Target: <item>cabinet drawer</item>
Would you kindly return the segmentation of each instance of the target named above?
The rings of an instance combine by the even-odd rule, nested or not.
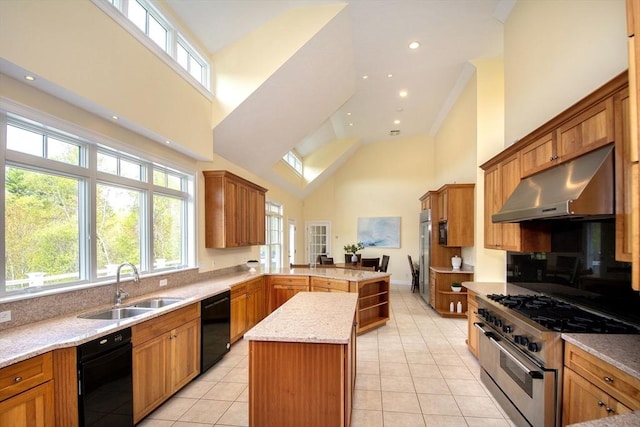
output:
[[[317,287],[322,288],[342,291],[345,292],[349,292],[349,282],[343,280],[322,278],[316,277],[311,277],[311,283],[312,289]]]
[[[42,383],[51,380],[53,376],[52,354],[50,352],[15,364],[4,368],[0,370],[0,401],[4,400]]]
[[[239,284],[230,287],[230,295],[231,299],[237,298],[237,297],[247,293],[247,282]]]
[[[248,293],[250,293],[255,292],[264,288],[264,279],[265,278],[261,277],[260,278],[254,279],[244,283],[246,287]]]
[[[306,276],[270,276],[268,280],[269,280],[270,285],[292,286],[308,286],[309,282],[309,278]]]
[[[640,380],[635,378],[591,354],[590,354],[570,343],[565,343],[565,365],[619,401],[633,410],[640,409]]]
[[[147,341],[160,335],[168,332],[177,327],[194,319],[199,318],[200,314],[200,304],[196,303],[142,323],[132,327],[132,343],[134,346]]]

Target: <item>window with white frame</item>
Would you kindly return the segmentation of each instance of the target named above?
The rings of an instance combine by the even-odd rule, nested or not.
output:
[[[284,157],[283,155],[283,160],[288,164],[300,175],[302,175],[303,171],[303,164],[301,159],[295,152],[291,151],[289,151]]]
[[[210,65],[204,55],[200,54],[170,20],[168,20],[149,0],[93,0],[95,4],[113,17],[136,37],[136,33],[128,23],[132,23],[135,30],[140,31],[159,48],[168,55],[190,76],[209,91],[209,81]],[[121,20],[118,15],[110,13],[114,8],[126,19]],[[102,7],[106,4],[108,8]]]
[[[275,271],[281,268],[282,264],[283,243],[283,209],[282,205],[267,201],[265,206],[266,210],[266,245],[261,247],[261,264],[269,271]]]
[[[4,153],[4,166],[1,171],[0,226],[4,231],[0,254],[5,261],[3,273],[0,277],[0,297],[53,288],[66,288],[82,284],[89,284],[115,276],[117,266],[124,261],[136,264],[142,273],[184,268],[193,263],[193,175],[140,158],[84,137],[80,137],[4,112],[0,112],[0,153]]]

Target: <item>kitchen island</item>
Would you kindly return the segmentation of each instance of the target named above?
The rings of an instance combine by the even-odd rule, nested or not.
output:
[[[249,425],[253,427],[268,426],[305,426],[310,427],[349,426],[356,367],[356,328],[355,319],[358,296],[354,293],[336,293],[300,292],[245,334],[245,339],[249,341]]]

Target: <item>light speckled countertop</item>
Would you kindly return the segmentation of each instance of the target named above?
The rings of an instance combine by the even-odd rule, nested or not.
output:
[[[123,306],[128,306],[145,299],[156,297],[167,297],[184,298],[179,303],[157,309],[141,315],[117,321],[85,319],[77,318],[78,314],[89,313],[110,308],[114,305],[96,306],[83,311],[0,331],[0,368],[13,364],[58,348],[73,347],[99,337],[131,326],[218,294],[237,284],[263,275],[263,273],[240,272],[179,287],[170,288],[124,301]],[[369,272],[331,268],[305,269],[287,269],[269,272],[270,275],[295,275],[328,277],[342,280],[359,281],[389,276],[388,273]]]
[[[640,411],[634,411],[634,412],[626,414],[606,417],[590,421],[580,423],[572,424],[566,427],[636,427],[640,425]]]
[[[625,372],[634,377],[640,379],[640,335],[610,334],[591,334],[563,333],[562,337],[565,341],[569,342]]]
[[[246,340],[318,343],[347,344],[351,336],[358,295],[354,293],[328,292],[299,292],[289,300],[251,329],[244,336]]]

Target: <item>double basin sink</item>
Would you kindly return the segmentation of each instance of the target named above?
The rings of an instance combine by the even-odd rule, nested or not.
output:
[[[165,307],[169,305],[175,304],[183,300],[182,298],[175,298],[159,297],[144,300],[126,307],[117,307],[97,312],[80,315],[77,317],[87,319],[110,320],[119,320],[134,317],[143,314],[151,312],[157,309]]]

